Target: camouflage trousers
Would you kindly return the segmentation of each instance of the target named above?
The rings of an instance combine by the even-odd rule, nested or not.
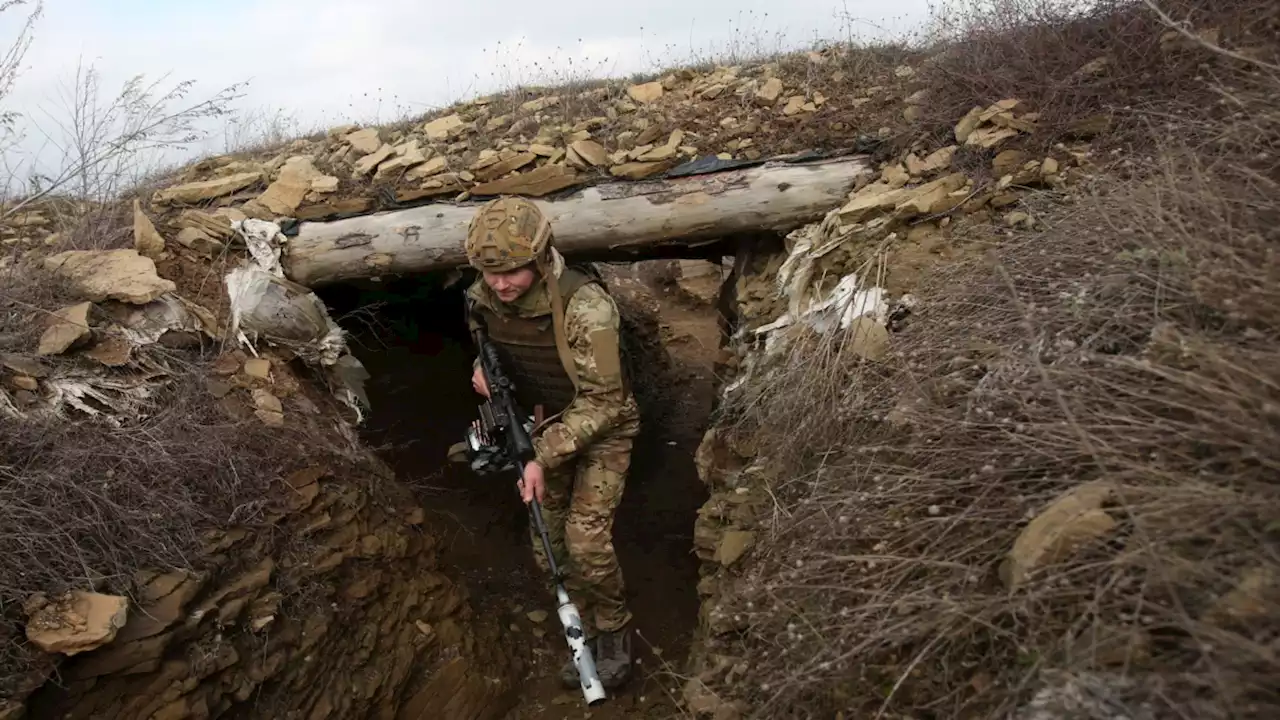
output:
[[[633,438],[625,436],[600,439],[584,450],[576,460],[546,474],[543,515],[557,564],[564,571],[566,588],[579,609],[588,634],[593,635],[596,630],[614,631],[627,624],[632,616],[625,602],[625,584],[612,539],[615,511],[622,497],[630,464]],[[544,548],[536,527],[530,523],[535,559],[543,572],[549,572]]]

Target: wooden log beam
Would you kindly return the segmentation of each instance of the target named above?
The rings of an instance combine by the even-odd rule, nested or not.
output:
[[[827,212],[843,205],[858,178],[874,173],[865,155],[806,162],[772,162],[757,166],[700,175],[635,182],[614,182],[584,188],[559,199],[535,199],[551,220],[557,248],[568,257],[621,260],[658,254],[678,256],[680,247],[694,248],[729,236],[767,231],[785,232],[823,218]],[[287,276],[311,288],[349,280],[447,269],[465,264],[464,241],[467,226],[480,203],[434,204],[326,222],[301,222],[282,259]]]

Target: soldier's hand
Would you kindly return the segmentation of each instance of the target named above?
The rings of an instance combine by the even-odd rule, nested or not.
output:
[[[472,379],[473,389],[479,394],[487,398],[489,397],[489,392],[482,368],[476,367],[473,373]]]
[[[521,492],[523,501],[527,504],[535,498],[542,504],[545,491],[545,481],[542,466],[535,461],[531,461],[525,465],[522,478],[518,485]]]

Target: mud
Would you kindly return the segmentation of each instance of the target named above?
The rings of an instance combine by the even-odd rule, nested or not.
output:
[[[362,289],[349,286],[327,291],[325,298],[353,337],[355,351],[372,375],[367,390],[373,409],[362,434],[415,493],[440,541],[443,569],[465,586],[477,615],[494,618],[505,631],[501,642],[526,670],[520,696],[507,717],[514,720],[584,717],[587,711],[577,690],[564,690],[557,672],[567,653],[553,609],[550,585],[533,563],[526,512],[511,483],[479,479],[462,466],[447,462],[446,452],[474,418],[479,400],[470,387],[472,348],[462,320],[461,293],[466,280],[445,289],[437,276]],[[648,427],[637,443],[632,470],[615,526],[615,539],[635,617],[637,676],[609,702],[590,711],[593,719],[667,717],[675,713],[684,663],[698,615],[698,559],[693,553],[693,527],[706,494],[692,462],[713,401],[711,368],[717,349],[718,330],[712,310],[680,302],[668,287],[652,291],[638,281],[621,284],[634,301],[658,308],[661,314],[663,339],[674,362],[667,373],[668,401],[662,427]],[[549,612],[546,620],[536,625],[528,616],[535,609]],[[638,278],[628,267],[622,274]]]

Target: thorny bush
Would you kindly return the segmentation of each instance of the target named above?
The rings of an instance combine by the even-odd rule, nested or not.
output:
[[[1039,230],[1011,237],[985,255],[939,270],[919,289],[920,307],[893,339],[891,356],[878,365],[857,361],[840,335],[797,340],[778,369],[755,382],[737,406],[737,440],[772,461],[776,510],[747,570],[723,596],[740,633],[719,643],[716,652],[747,661],[712,688],[724,698],[747,700],[756,717],[1004,717],[1041,708],[1090,717],[1274,717],[1280,713],[1276,644],[1280,631],[1280,227],[1280,75],[1250,66],[1217,87],[1226,104],[1176,119],[1152,112],[1146,159],[1128,165],[1127,181],[1099,174],[1086,195],[1038,203]],[[1092,481],[1110,489],[1101,536],[1033,571],[1011,589],[1001,569],[1020,532],[1055,499]]]

